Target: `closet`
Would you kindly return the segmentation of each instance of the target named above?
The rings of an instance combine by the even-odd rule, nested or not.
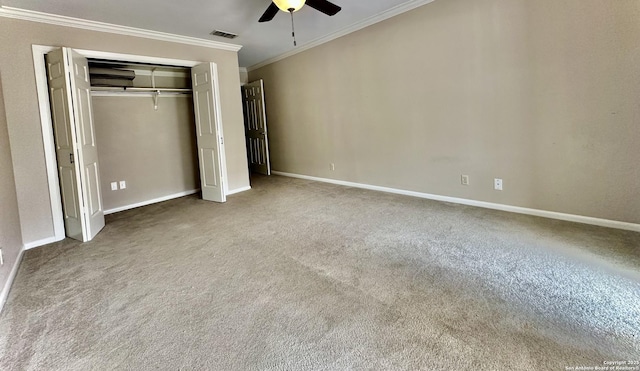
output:
[[[59,48],[48,53],[45,57],[58,173],[65,231],[66,236],[88,242],[104,227],[104,211],[122,210],[158,200],[195,192],[199,188],[205,200],[222,202],[226,200],[223,184],[224,157],[215,67],[214,63],[203,63],[192,68],[99,59],[87,59],[70,48]]]
[[[190,68],[104,61],[89,59],[93,112],[100,165],[101,184],[105,213],[111,213],[151,200],[162,199],[172,195],[183,195],[200,188],[194,121]],[[131,79],[121,77],[127,73]]]

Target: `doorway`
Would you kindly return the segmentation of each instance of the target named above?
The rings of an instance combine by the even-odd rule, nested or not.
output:
[[[264,93],[264,84],[262,79],[242,85],[242,92],[244,116],[246,141],[248,161],[251,172],[266,175],[271,175],[271,165],[269,153],[269,146],[266,115]]]

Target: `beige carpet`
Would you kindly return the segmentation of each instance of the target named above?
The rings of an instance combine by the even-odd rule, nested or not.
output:
[[[82,244],[67,240],[27,252],[0,320],[0,370],[43,370],[150,369],[271,370],[424,369],[564,370],[571,366],[602,366],[604,361],[640,361],[640,234],[280,177],[254,177],[251,191],[229,197],[227,204],[215,204],[187,197],[108,216],[106,228],[90,243]]]

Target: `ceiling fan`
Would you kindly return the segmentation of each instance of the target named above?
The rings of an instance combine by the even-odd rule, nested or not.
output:
[[[293,21],[293,12],[295,12],[302,8],[305,4],[327,15],[332,16],[338,13],[342,8],[326,0],[273,0],[269,6],[260,18],[258,22],[267,22],[272,20],[280,9],[291,14],[292,28],[292,35],[294,39],[294,46],[296,45]]]
[[[277,13],[279,9],[283,11],[292,13],[299,10],[305,3],[312,8],[330,16],[337,14],[342,8],[326,0],[273,0],[262,16],[260,17],[259,22],[267,22],[273,19]]]

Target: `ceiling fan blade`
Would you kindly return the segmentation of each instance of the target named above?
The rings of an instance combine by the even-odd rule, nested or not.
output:
[[[258,22],[267,22],[272,20],[278,12],[279,10],[275,3],[272,2],[260,18]]]
[[[338,13],[342,8],[326,0],[306,0],[306,5],[307,5],[327,15],[332,16]]]

